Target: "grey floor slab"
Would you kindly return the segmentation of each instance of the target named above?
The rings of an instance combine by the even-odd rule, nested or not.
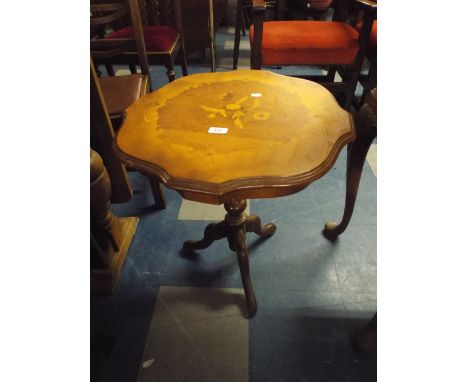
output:
[[[292,310],[284,312],[272,312],[269,316],[260,315],[251,332],[251,360],[250,381],[376,381],[376,354],[360,354],[351,347],[351,339],[355,330],[367,322],[365,318],[355,318],[340,306],[335,308],[312,309],[307,312],[303,310]]]
[[[174,287],[163,287],[159,289],[158,299],[151,322],[140,370],[138,381],[248,381],[248,332],[249,322],[245,317],[245,308],[242,289],[229,289]]]

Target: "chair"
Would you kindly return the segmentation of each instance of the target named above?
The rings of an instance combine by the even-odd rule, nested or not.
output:
[[[345,109],[350,110],[354,99],[354,95],[368,43],[372,25],[377,13],[377,3],[372,0],[335,0],[332,4],[334,10],[333,21],[304,21],[300,20],[264,22],[265,12],[267,5],[265,0],[253,0],[253,24],[250,29],[251,55],[251,69],[259,69],[263,66],[307,65],[328,66],[328,71],[326,75],[318,76],[297,76],[320,82],[334,93],[341,102]],[[350,10],[354,10],[356,15],[363,14],[360,32],[347,22],[351,14]],[[342,78],[342,82],[333,82],[337,69]],[[279,0],[278,9],[284,9],[284,0]]]
[[[183,75],[187,75],[187,65],[180,12],[180,5],[179,0],[164,3],[154,0],[143,2],[136,0],[128,0],[128,5],[125,1],[112,4],[91,4],[91,30],[94,35],[92,40],[123,40],[136,37],[138,27],[135,23],[137,14],[141,21],[147,59],[150,65],[164,65],[167,69],[167,75],[170,83],[175,79],[174,63],[177,56],[180,56]],[[138,61],[138,52],[134,50],[126,50],[125,54],[114,57],[95,60],[95,64],[103,64],[113,74],[112,64],[129,65],[132,73],[136,73],[135,65]],[[128,19],[129,13],[132,21],[129,27]],[[148,25],[149,18],[152,25]],[[111,32],[107,32],[111,27]]]
[[[141,74],[136,73],[136,69],[132,70],[134,74],[118,76],[111,70],[108,77],[100,77],[98,81],[103,94],[109,116],[115,131],[119,128],[122,115],[127,108],[140,97],[148,93],[151,89],[151,81],[146,53],[145,42],[143,36],[143,28],[138,7],[136,0],[130,0],[130,4],[123,3],[105,4],[101,4],[91,7],[95,10],[96,8],[105,9],[108,19],[114,19],[130,12],[133,26],[135,31],[134,36],[129,38],[113,39],[106,39],[92,38],[90,45],[91,56],[94,63],[104,63],[107,67],[112,67],[111,63],[130,52],[136,52],[136,63],[138,63],[141,69]],[[103,26],[104,17],[95,17],[100,20],[96,25]],[[96,14],[100,14],[96,10]]]
[[[101,155],[110,177],[112,188],[112,202],[119,203],[130,201],[132,195],[132,191],[124,165],[118,160],[113,152],[112,145],[114,137],[114,133],[104,97],[93,63],[91,58],[90,67],[90,111],[91,133],[91,146]]]
[[[368,94],[362,107],[360,108],[355,120],[357,132],[357,138],[352,144],[348,145],[347,162],[346,187],[346,195],[344,212],[340,224],[331,223],[327,223],[323,231],[323,235],[328,239],[332,241],[336,240],[338,236],[345,231],[351,219],[353,212],[363,168],[369,148],[373,141],[377,135],[377,89],[375,88]]]
[[[238,66],[240,43],[240,36],[241,30],[244,37],[245,35],[245,27],[249,28],[252,23],[252,0],[237,0],[236,13],[235,33],[235,37],[233,55],[233,70],[236,70]],[[277,0],[266,1],[266,10],[274,10],[275,19],[277,19],[279,11],[278,8]]]
[[[112,202],[117,203],[121,203],[129,201],[132,196],[132,189],[129,182],[125,166],[122,163],[115,155],[113,149],[113,144],[115,133],[109,114],[104,93],[95,69],[95,67],[91,57],[90,66],[90,75],[91,79],[90,92],[90,97],[91,101],[90,105],[91,129],[91,146],[101,155],[110,177],[112,188]],[[161,209],[165,208],[166,201],[160,186],[161,185],[152,178],[148,178],[150,184],[156,208]],[[118,80],[118,76],[113,77],[108,77],[113,81]]]
[[[286,2],[280,2],[276,0],[270,0],[266,2],[267,9],[274,9],[274,19],[276,20],[280,17],[284,17],[284,19],[293,19],[295,10],[301,14],[304,15],[306,21],[308,17],[321,20],[326,16],[329,6],[333,0],[286,0]],[[238,0],[237,9],[235,33],[235,39],[233,57],[233,70],[237,69],[238,65],[240,41],[240,33],[242,30],[242,35],[245,36],[245,28],[251,26],[252,22],[252,0]]]

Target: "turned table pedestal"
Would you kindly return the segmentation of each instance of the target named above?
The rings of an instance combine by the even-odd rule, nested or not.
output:
[[[298,192],[323,175],[332,167],[341,149],[356,138],[351,115],[340,107],[330,92],[320,85],[309,81],[284,76],[265,71],[240,70],[231,72],[198,74],[181,78],[152,93],[142,97],[127,109],[124,120],[115,141],[115,151],[123,162],[147,174],[180,193],[185,199],[210,204],[224,204],[227,213],[224,221],[207,225],[202,240],[184,242],[184,250],[205,249],[215,240],[226,237],[230,248],[237,253],[249,316],[253,316],[258,308],[250,277],[248,254],[245,237],[247,232],[253,232],[263,237],[272,236],[277,228],[273,224],[261,225],[260,218],[254,215],[248,216],[244,212],[247,199],[280,197]]]

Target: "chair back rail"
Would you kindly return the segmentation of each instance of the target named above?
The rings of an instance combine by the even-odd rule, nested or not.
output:
[[[132,189],[129,182],[125,168],[121,161],[116,157],[112,146],[114,138],[114,132],[102,91],[94,66],[92,59],[90,60],[90,98],[91,136],[94,137],[94,148],[101,156],[108,171],[111,180],[112,188],[112,201],[117,203],[122,202],[127,202],[132,197]]]
[[[90,22],[90,26],[99,26],[103,25],[110,24],[125,17],[129,14],[129,8],[127,4],[123,3],[111,3],[107,4],[91,4],[91,12],[92,16]]]
[[[126,19],[130,16],[130,20],[134,31],[134,38],[109,39],[97,38],[91,38],[90,45],[91,57],[96,61],[108,59],[129,54],[137,53],[139,65],[143,74],[149,75],[149,67],[144,39],[143,29],[143,25],[140,12],[140,2],[137,0],[128,0],[128,3],[124,2],[91,4],[91,18],[90,22],[91,28],[96,27],[105,27]]]

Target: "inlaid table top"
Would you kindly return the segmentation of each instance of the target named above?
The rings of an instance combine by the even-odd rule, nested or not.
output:
[[[124,121],[116,137],[115,148],[118,156],[128,165],[155,176],[169,187],[177,190],[187,199],[215,204],[224,203],[228,200],[271,197],[286,195],[299,191],[324,174],[330,169],[343,146],[355,138],[354,124],[350,114],[340,107],[331,93],[322,86],[310,81],[283,76],[266,71],[248,70],[198,74],[181,78],[152,93],[142,97],[127,109]]]

